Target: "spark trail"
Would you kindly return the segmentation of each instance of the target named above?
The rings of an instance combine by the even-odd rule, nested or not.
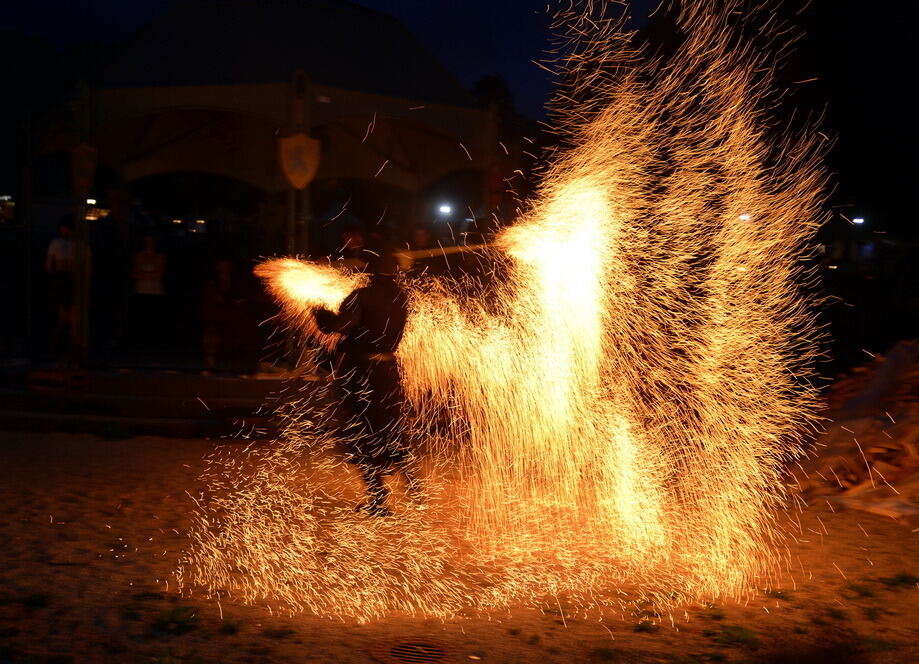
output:
[[[773,5],[711,0],[675,5],[669,12],[682,40],[666,57],[635,46],[620,17],[606,18],[592,5],[557,22],[566,36],[554,55],[563,87],[556,101],[557,122],[569,140],[545,171],[540,191],[516,224],[501,233],[488,251],[504,278],[491,289],[444,279],[410,283],[410,322],[398,354],[409,402],[404,429],[415,438],[430,494],[424,504],[403,504],[394,519],[370,519],[354,514],[344,500],[357,484],[335,455],[327,415],[294,402],[286,405],[287,433],[271,448],[251,447],[242,455],[223,452],[211,461],[190,549],[178,573],[183,586],[298,610],[368,619],[395,610],[446,616],[468,607],[486,610],[563,594],[576,605],[617,605],[616,590],[625,587],[645,597],[690,600],[747,593],[775,569],[780,538],[773,512],[783,502],[783,466],[800,453],[800,437],[812,423],[816,396],[806,381],[815,355],[815,334],[803,288],[807,242],[820,222],[825,179],[816,133],[783,129],[769,118],[779,96],[772,79],[788,40],[770,10]],[[334,345],[311,323],[314,306],[337,307],[357,278],[315,264],[278,258],[257,268],[295,326],[316,343]]]

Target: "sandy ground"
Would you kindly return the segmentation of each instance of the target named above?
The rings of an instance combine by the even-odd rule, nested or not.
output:
[[[170,575],[185,541],[190,502],[185,493],[202,469],[202,459],[215,442],[144,437],[120,440],[61,434],[0,433],[2,456],[0,555],[0,662],[669,662],[685,664],[708,662],[919,662],[919,533],[905,525],[860,512],[832,512],[827,505],[813,505],[801,515],[803,537],[789,546],[795,574],[778,590],[747,606],[728,601],[709,607],[694,607],[659,626],[638,629],[636,622],[562,610],[519,608],[488,618],[458,618],[447,622],[399,615],[367,624],[309,616],[271,616],[264,608],[181,598]],[[421,642],[431,646],[427,658],[396,657],[391,648],[401,642]]]

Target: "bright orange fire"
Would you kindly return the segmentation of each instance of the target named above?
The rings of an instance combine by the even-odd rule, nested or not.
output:
[[[740,14],[741,2],[690,2],[676,16],[686,40],[666,60],[636,51],[620,22],[567,16],[571,40],[559,55],[567,85],[564,124],[573,128],[571,146],[557,157],[530,209],[487,250],[508,276],[483,299],[474,284],[432,280],[409,284],[412,315],[398,354],[411,407],[405,426],[413,434],[429,495],[421,504],[399,499],[394,519],[374,519],[352,513],[357,476],[340,463],[323,413],[291,402],[286,435],[269,449],[252,446],[242,455],[225,451],[212,460],[191,549],[178,574],[184,586],[314,613],[372,618],[396,610],[445,616],[466,608],[488,609],[564,595],[575,606],[621,606],[624,591],[662,604],[746,593],[766,584],[779,559],[773,514],[784,498],[781,478],[785,464],[799,453],[799,436],[813,421],[815,394],[805,380],[815,352],[812,326],[800,288],[805,244],[818,225],[824,182],[817,139],[768,125],[775,27],[760,24],[756,44],[749,36],[761,13]],[[283,258],[261,265],[258,273],[305,336],[326,344],[310,321],[314,306],[337,307],[357,278],[320,265]],[[592,102],[574,106],[588,89]]]

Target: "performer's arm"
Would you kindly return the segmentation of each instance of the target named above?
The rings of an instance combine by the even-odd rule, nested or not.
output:
[[[338,314],[326,309],[318,309],[315,313],[316,324],[322,332],[327,334],[332,333],[346,334],[359,324],[361,317],[361,311],[357,290],[344,301]]]

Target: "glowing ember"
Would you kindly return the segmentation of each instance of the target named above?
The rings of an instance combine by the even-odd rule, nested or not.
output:
[[[737,2],[693,2],[677,16],[685,40],[666,62],[634,52],[619,22],[568,16],[571,41],[560,54],[570,88],[559,98],[596,100],[567,110],[562,124],[573,128],[571,147],[556,160],[529,212],[488,250],[505,277],[495,288],[437,280],[412,284],[410,321],[398,354],[411,407],[404,425],[415,441],[429,496],[419,504],[397,494],[395,517],[381,520],[354,513],[358,476],[339,461],[327,414],[295,401],[286,406],[288,430],[278,443],[237,454],[224,450],[210,465],[191,548],[178,575],[185,586],[303,611],[368,618],[399,610],[446,616],[465,608],[487,609],[564,594],[576,606],[616,606],[621,588],[659,603],[747,593],[773,571],[777,560],[772,512],[781,501],[783,465],[799,453],[798,435],[811,420],[815,394],[805,381],[813,355],[811,324],[799,287],[803,246],[816,227],[824,181],[817,144],[809,137],[771,131],[765,119],[773,61],[764,48],[776,38]],[[315,306],[335,308],[358,281],[331,268],[285,259],[265,263],[257,270],[294,324],[315,341],[330,345],[311,321]]]

